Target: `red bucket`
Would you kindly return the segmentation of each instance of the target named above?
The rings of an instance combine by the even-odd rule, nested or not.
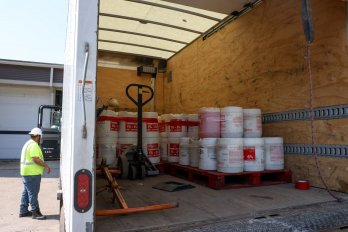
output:
[[[310,188],[309,181],[305,180],[300,180],[295,183],[295,188],[301,190],[308,190]]]

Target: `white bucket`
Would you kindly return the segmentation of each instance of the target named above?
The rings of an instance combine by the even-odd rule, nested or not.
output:
[[[158,115],[158,113],[156,112],[143,112],[142,115],[142,134],[143,138],[155,137],[159,137]]]
[[[179,149],[180,147],[179,142],[179,138],[168,138],[168,146],[167,150],[168,154],[168,161],[170,162],[177,163],[179,160]]]
[[[167,150],[168,146],[168,139],[163,137],[161,137],[160,140],[160,155],[162,160],[165,161],[168,159],[168,154]]]
[[[190,163],[189,148],[189,144],[190,138],[188,137],[182,137],[181,139],[180,137],[180,142],[179,159],[179,164],[184,165],[189,165]]]
[[[159,137],[155,138],[143,138],[142,146],[144,154],[146,155],[153,164],[156,164],[160,162],[160,158],[159,143]]]
[[[192,139],[191,137],[190,142],[189,148],[190,160],[190,166],[194,167],[198,167],[199,165],[200,155],[200,151],[199,140],[197,139]]]
[[[124,138],[120,137],[119,139],[118,137],[117,148],[117,154],[118,156],[123,153],[126,149],[132,145],[136,145],[137,143],[137,138],[133,137],[128,138]]]
[[[187,119],[186,119],[185,115],[181,114],[171,114],[169,117],[169,122],[167,126],[168,137],[175,138],[186,137],[187,135],[187,128],[186,123]]]
[[[187,127],[188,133],[187,137],[194,138],[199,138],[199,118],[198,114],[188,114],[187,119]]]
[[[96,154],[97,158],[96,161],[97,165],[101,164],[102,159],[104,159],[105,160],[107,165],[114,166],[116,165],[117,156],[116,153],[117,141],[115,138],[109,137],[99,137],[101,138],[97,138],[96,149]]]
[[[200,152],[199,169],[206,170],[216,170],[216,155],[215,150],[217,138],[204,138],[200,140]]]
[[[220,109],[218,108],[207,108],[205,107],[200,109],[199,114],[200,122],[199,133],[199,137],[204,138],[219,138],[220,136]]]
[[[220,138],[217,142],[217,171],[225,173],[238,173],[243,172],[244,165],[243,160],[243,139],[241,138]]]
[[[225,107],[221,109],[221,137],[224,138],[242,138],[243,136],[243,109],[240,107],[235,107],[231,106],[229,107]]]
[[[261,110],[259,109],[243,109],[243,117],[244,137],[247,138],[260,138],[262,135],[262,127]]]
[[[119,127],[119,120],[118,115],[116,112],[109,110],[104,110],[100,115],[97,120],[96,125],[96,137],[112,137],[116,138],[118,137]]]
[[[137,113],[133,112],[130,112],[122,111],[120,112],[119,113],[120,124],[119,133],[119,137],[126,138],[133,138],[137,137]]]
[[[265,144],[265,169],[268,170],[280,170],[284,169],[284,155],[283,138],[279,137],[266,137],[264,138]]]
[[[167,138],[168,136],[169,125],[169,121],[170,119],[169,114],[164,114],[159,117],[159,132],[161,137],[163,137]]]
[[[243,151],[244,157],[244,171],[263,171],[265,166],[265,162],[264,155],[265,157],[264,148],[264,139],[262,138],[245,138],[243,139],[244,145]]]

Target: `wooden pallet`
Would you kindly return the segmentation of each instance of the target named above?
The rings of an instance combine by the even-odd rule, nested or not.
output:
[[[206,171],[195,168],[189,166],[185,166],[173,163],[165,163],[164,171],[169,174],[173,176],[186,179],[190,181],[204,185],[216,190],[223,189],[227,189],[240,188],[262,186],[290,183],[291,181],[291,171],[287,170],[268,171],[254,172],[245,172],[233,174],[217,172],[218,171]]]

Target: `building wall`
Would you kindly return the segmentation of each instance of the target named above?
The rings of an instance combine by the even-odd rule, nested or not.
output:
[[[164,81],[164,112],[169,113],[196,113],[200,107],[209,106],[222,107],[230,105],[261,108],[264,113],[285,111],[309,107],[309,98],[308,75],[305,57],[306,51],[306,43],[303,33],[301,15],[301,1],[289,1],[265,0],[260,6],[231,23],[214,35],[206,40],[199,39],[168,61],[168,72],[172,72],[173,82]],[[348,104],[348,58],[345,3],[341,1],[323,0],[312,0],[312,11],[315,30],[315,40],[311,48],[311,58],[313,82],[313,107],[343,104]],[[264,136],[283,136],[286,143],[310,143],[311,134],[309,122],[297,121],[264,125]],[[321,120],[315,121],[315,130],[316,142],[322,144],[348,144],[347,118],[336,120]],[[347,192],[348,159],[328,158],[319,157],[323,176],[329,183],[330,188]],[[294,180],[306,178],[310,180],[312,185],[322,187],[314,161],[313,157],[308,157],[292,155],[286,157],[286,167],[294,171]]]

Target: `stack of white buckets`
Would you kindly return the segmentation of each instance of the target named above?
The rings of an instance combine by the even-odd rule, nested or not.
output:
[[[161,159],[169,162],[178,163],[182,165],[189,165],[204,170],[218,171],[225,173],[238,173],[246,171],[280,170],[284,168],[283,138],[279,137],[262,138],[262,132],[261,109],[243,109],[240,107],[230,106],[220,109],[221,108],[205,107],[200,109],[199,114],[186,115],[182,114],[169,114],[161,115],[160,120],[161,152]]]
[[[142,146],[144,154],[149,158],[152,163],[156,164],[160,162],[159,143],[158,113],[156,112],[143,112],[142,123],[143,126],[142,131]],[[137,113],[132,112],[120,111],[119,114],[120,126],[118,143],[117,156],[123,153],[129,146],[137,144]]]
[[[160,147],[161,159],[168,162],[177,163],[184,165],[189,165],[194,167],[198,167],[199,159],[199,138],[198,134],[199,128],[199,118],[198,114],[164,114],[159,118],[160,136],[161,145]]]
[[[118,115],[116,112],[109,110],[104,110],[98,118],[96,125],[96,161],[98,166],[104,158],[107,165],[114,166],[116,163],[116,152],[117,142],[119,127]]]
[[[245,171],[280,170],[284,167],[283,138],[277,137],[261,138],[262,134],[262,122],[260,109],[243,109],[240,107],[231,106],[223,108],[200,108],[200,130],[199,134],[201,138],[200,143],[201,151],[199,168],[205,170],[216,170],[225,173],[237,173]]]

